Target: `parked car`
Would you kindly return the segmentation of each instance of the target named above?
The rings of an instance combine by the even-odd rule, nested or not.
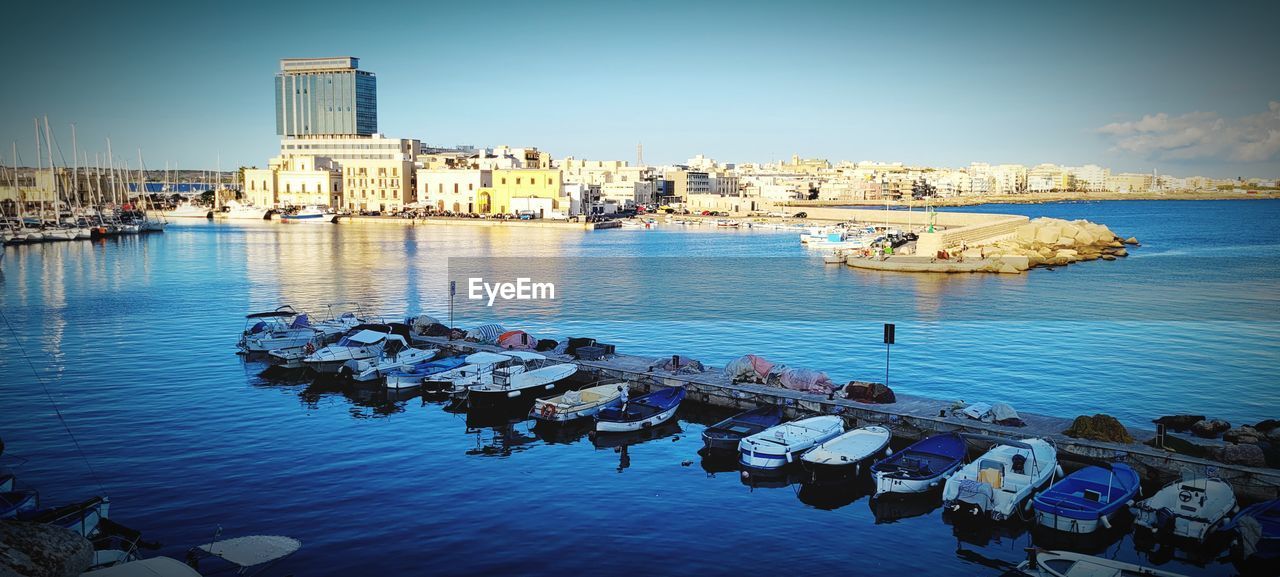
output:
[[[808,217],[807,213],[802,211],[803,212],[798,212],[794,215],[792,215],[796,218],[804,219]]]

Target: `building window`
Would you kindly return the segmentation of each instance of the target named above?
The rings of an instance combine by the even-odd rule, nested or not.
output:
[[[501,179],[501,184],[506,184],[506,179],[505,177]]]

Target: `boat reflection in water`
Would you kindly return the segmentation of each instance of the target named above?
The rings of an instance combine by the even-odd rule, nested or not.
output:
[[[578,419],[578,420],[560,423],[545,421],[537,421],[534,426],[533,433],[546,444],[572,444],[583,440],[588,434],[594,430],[594,422],[590,419]]]
[[[896,494],[888,493],[875,496],[869,500],[868,504],[875,518],[877,524],[886,524],[905,519],[927,515],[941,507],[940,489],[925,493],[911,494]]]
[[[872,494],[875,486],[864,476],[856,479],[851,482],[839,483],[816,483],[806,480],[800,484],[797,497],[801,502],[814,508],[824,510],[833,510],[844,507]]]
[[[1115,519],[1111,520],[1112,525],[1110,529],[1100,528],[1092,533],[1076,534],[1056,530],[1037,524],[1030,529],[1032,539],[1037,547],[1054,550],[1063,550],[1094,555],[1102,554],[1124,539],[1132,530],[1132,516],[1125,512],[1117,514]]]
[[[791,464],[777,469],[760,469],[739,467],[739,478],[742,484],[748,486],[753,490],[759,488],[775,489],[788,487],[809,480],[809,474],[801,469],[798,465]]]
[[[1016,520],[1008,520],[1001,522],[995,522],[988,520],[981,522],[970,522],[967,517],[961,517],[959,522],[950,515],[943,514],[938,517],[944,522],[951,527],[953,536],[961,543],[966,543],[980,547],[1010,543],[1015,544],[1023,541],[1023,546],[1030,546],[1030,536],[1028,532],[1029,523]]]
[[[592,430],[588,434],[595,449],[611,449],[617,454],[619,459],[616,470],[619,474],[631,466],[629,447],[651,441],[675,436],[682,432],[681,428],[677,420],[673,418],[656,426],[638,431],[622,432],[600,432]],[[590,423],[594,428],[594,422]]]
[[[467,433],[473,435],[475,439],[475,446],[466,450],[465,454],[470,456],[505,457],[517,452],[525,450],[538,439],[534,436],[529,434],[515,423],[508,423],[503,425],[474,428],[468,425]]]

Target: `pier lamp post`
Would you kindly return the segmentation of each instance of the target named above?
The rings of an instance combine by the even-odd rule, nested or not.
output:
[[[895,343],[895,334],[896,326],[892,323],[884,323],[883,339],[886,349],[885,383],[886,387],[889,386],[889,374],[890,352],[890,346]]]

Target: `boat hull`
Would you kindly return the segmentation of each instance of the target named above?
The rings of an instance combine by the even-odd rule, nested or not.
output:
[[[556,383],[533,384],[527,387],[508,389],[487,390],[476,388],[469,390],[466,396],[468,406],[473,409],[495,409],[512,407],[518,405],[532,403],[537,396],[555,390]]]
[[[1089,519],[1078,519],[1037,510],[1035,514],[1037,524],[1045,527],[1072,534],[1087,534],[1097,532],[1104,523],[1102,517]]]
[[[600,432],[632,432],[650,428],[665,422],[674,416],[679,407],[677,405],[643,419],[635,421],[620,421],[598,420],[596,424],[596,430]]]
[[[932,477],[915,479],[896,477],[890,474],[881,472],[874,472],[873,476],[876,486],[876,494],[890,493],[911,494],[928,492],[941,486],[945,479],[961,467],[963,463],[957,461],[954,466]]]

